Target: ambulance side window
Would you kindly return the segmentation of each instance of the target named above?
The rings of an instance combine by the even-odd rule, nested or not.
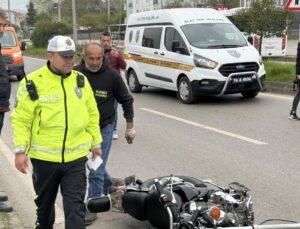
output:
[[[167,27],[165,33],[165,38],[164,42],[165,46],[168,51],[174,52],[172,48],[173,41],[179,41],[179,46],[182,48],[187,50],[187,46],[186,46],[184,41],[181,36],[177,30],[171,27]]]
[[[161,38],[162,28],[145,28],[144,31],[142,41],[142,46],[145,47],[153,48],[158,49],[160,48],[160,42]]]

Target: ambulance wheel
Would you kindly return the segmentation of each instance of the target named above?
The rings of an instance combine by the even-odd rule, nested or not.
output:
[[[25,72],[23,67],[22,69],[20,69],[17,75],[15,76],[17,76],[17,80],[20,81],[25,77]]]
[[[189,79],[186,77],[181,77],[178,83],[178,87],[177,96],[182,103],[186,104],[190,104],[196,101],[197,97],[193,92],[192,89]]]
[[[245,98],[253,98],[257,96],[259,92],[259,90],[253,90],[251,91],[247,91],[241,92],[242,96]]]
[[[134,70],[132,70],[128,73],[128,77],[127,81],[129,88],[131,92],[137,93],[141,92],[142,88],[142,87],[139,82],[136,74]]]

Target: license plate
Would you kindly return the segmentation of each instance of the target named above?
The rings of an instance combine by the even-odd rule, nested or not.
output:
[[[274,49],[276,47],[272,46],[266,46],[265,49]]]
[[[252,81],[252,77],[250,76],[246,76],[248,77],[236,77],[232,78],[232,83],[240,83],[251,82]]]

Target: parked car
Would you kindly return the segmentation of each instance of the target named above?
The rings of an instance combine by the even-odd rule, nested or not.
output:
[[[5,30],[3,35],[0,40],[2,53],[4,60],[6,64],[8,74],[11,75],[16,75],[18,80],[20,80],[25,76],[24,65],[24,60],[22,51],[26,49],[26,43],[22,43],[22,44],[19,42],[18,37],[14,28],[12,27],[5,27]]]

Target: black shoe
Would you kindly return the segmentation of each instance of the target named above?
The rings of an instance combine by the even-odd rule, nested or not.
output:
[[[0,212],[12,212],[13,210],[13,208],[12,207],[7,205],[6,203],[2,202],[0,202]]]
[[[85,219],[85,225],[88,226],[86,225],[91,225],[97,218],[97,213],[91,213],[87,211],[86,210]]]
[[[7,201],[8,199],[9,198],[5,195],[0,195],[0,201]]]
[[[293,120],[300,121],[300,119],[296,114],[296,112],[291,112],[289,116],[289,119]]]

